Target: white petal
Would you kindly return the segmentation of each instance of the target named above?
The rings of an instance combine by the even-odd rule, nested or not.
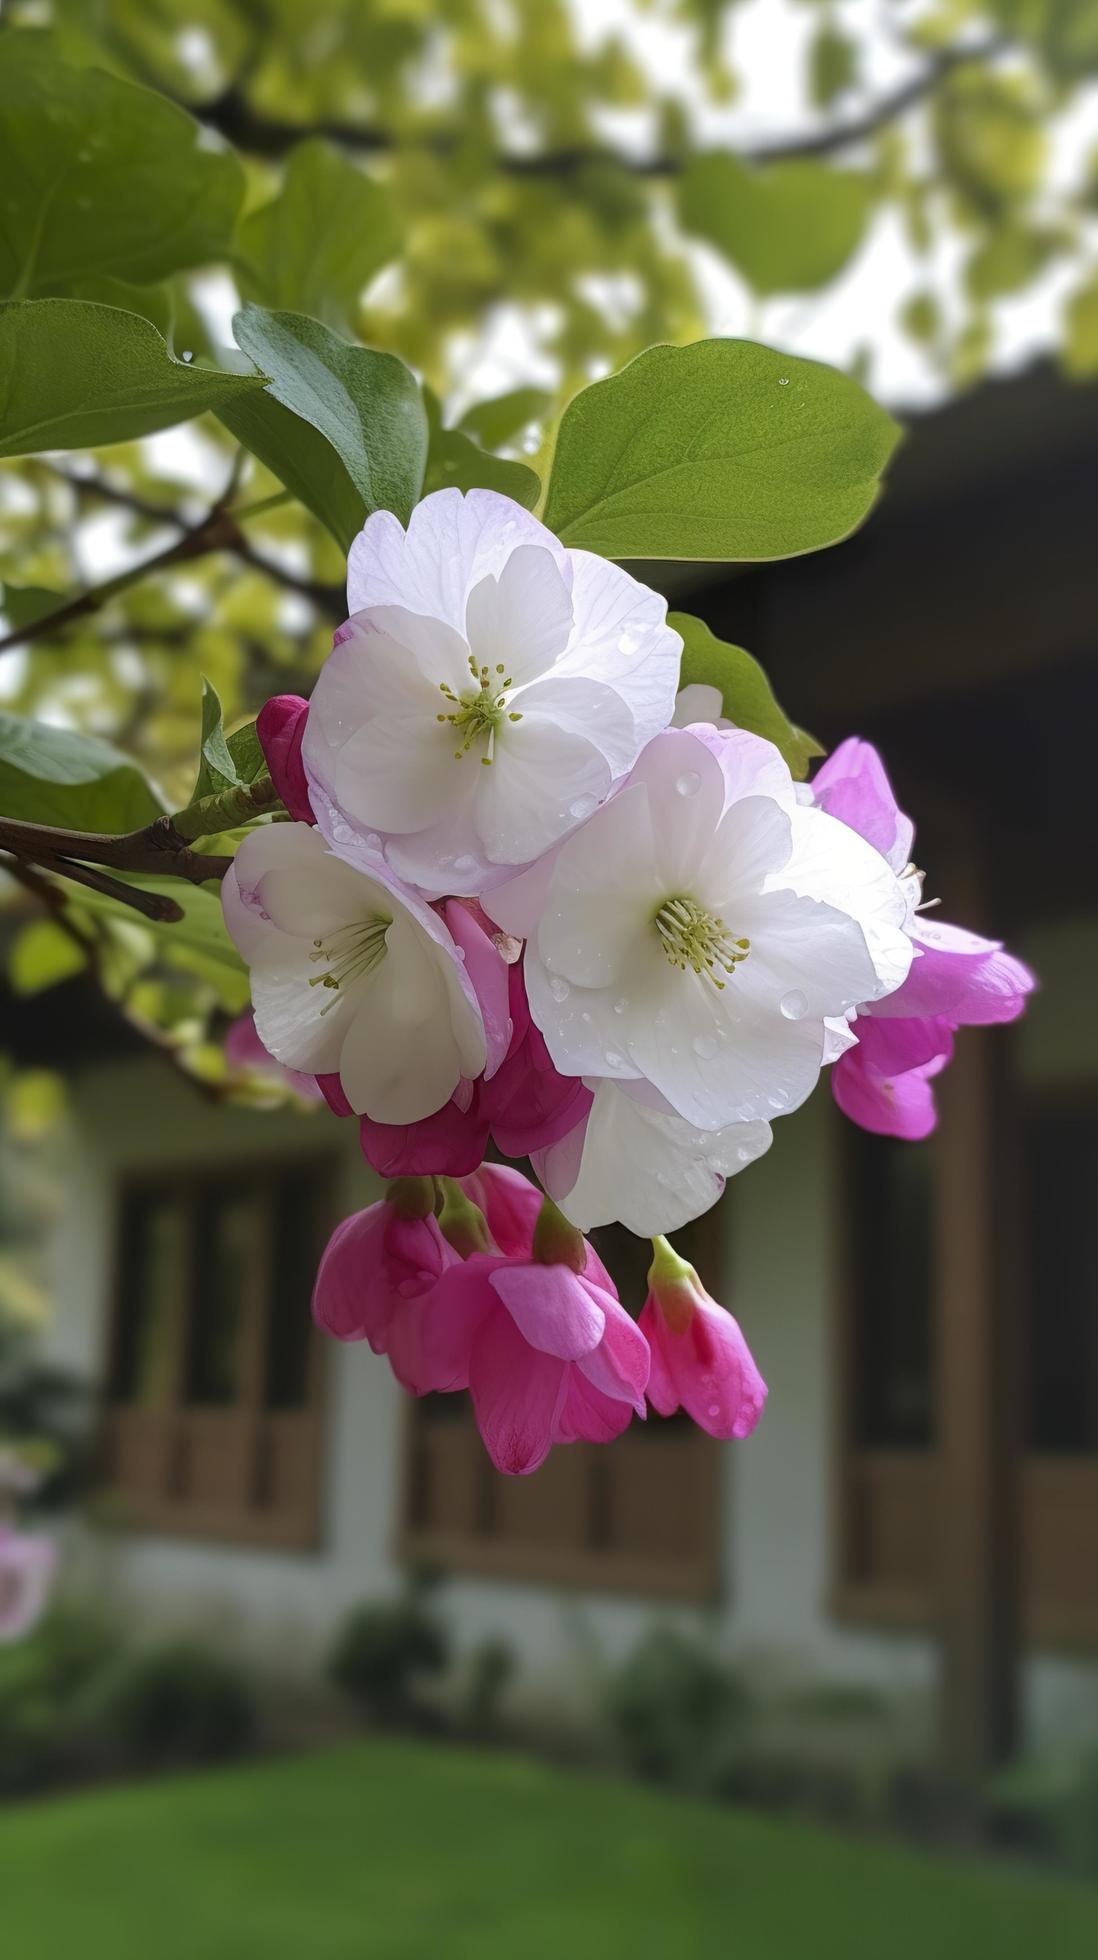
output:
[[[378,1121],[405,1125],[432,1114],[448,1102],[464,1070],[451,1022],[445,981],[427,943],[410,921],[400,920],[390,929],[388,954],[371,977],[369,985],[348,1025],[339,1060],[340,1081],[353,1109]]]
[[[677,728],[686,728],[695,723],[706,723],[721,729],[730,729],[733,725],[723,714],[723,698],[720,688],[706,684],[692,683],[678,690],[671,726]]]
[[[653,871],[661,897],[691,894],[712,849],[715,832],[725,806],[725,788],[721,766],[710,748],[691,732],[667,730],[648,743],[630,777],[628,788],[644,784],[649,796],[654,847]]]
[[[513,551],[497,576],[486,576],[472,588],[467,603],[465,629],[470,649],[479,666],[485,663],[493,674],[500,664],[518,687],[542,675],[566,647],[573,623],[572,605],[568,590],[554,557],[544,548],[523,544]]]
[[[651,933],[653,910],[662,895],[654,868],[654,844],[647,791],[639,784],[621,791],[564,844],[557,855],[536,931],[536,956],[557,975],[589,988],[612,985],[643,949],[638,942]]]
[[[667,624],[665,599],[607,560],[584,551],[569,552],[573,572],[572,599],[575,622],[567,650],[557,667],[558,673],[584,674],[613,685],[631,709],[636,731],[636,753],[672,719],[683,642]]]
[[[788,860],[792,845],[791,820],[786,810],[772,798],[762,795],[743,797],[731,805],[721,819],[697,894],[728,926],[735,936],[743,936],[739,921],[744,898],[757,896],[770,874],[779,870]]]
[[[449,724],[438,724],[433,703],[429,712],[409,715],[375,717],[355,730],[338,755],[332,788],[334,801],[340,810],[363,830],[402,834],[419,831],[447,817],[451,822],[470,803],[477,788],[478,755],[458,755],[460,739]]]
[[[508,725],[497,742],[490,766],[479,769],[472,817],[486,857],[494,863],[523,866],[538,856],[606,796],[611,786],[611,770],[600,752],[585,735],[544,715],[525,715],[521,723]]]
[[[774,1011],[762,1011],[740,988],[737,974],[720,993],[692,972],[678,973],[669,968],[671,982],[636,988],[623,1019],[625,1049],[638,1072],[655,1085],[677,1113],[700,1129],[717,1130],[735,1122],[763,1119],[796,1108],[808,1097],[819,1075],[823,1043],[821,1021],[789,1020]]]
[[[794,1020],[839,1016],[871,995],[877,984],[876,973],[862,928],[848,913],[786,890],[763,892],[741,902],[735,917],[735,931],[750,940],[750,950],[731,983],[758,1006]]]
[[[643,1237],[675,1231],[710,1208],[721,1195],[726,1179],[766,1152],[772,1139],[768,1122],[736,1124],[716,1133],[699,1131],[675,1116],[652,1111],[635,1101],[626,1090],[604,1081],[598,1085],[586,1128],[578,1174],[568,1192],[553,1192],[570,1221],[584,1231],[617,1221]]]
[[[626,1079],[641,1072],[631,1061],[626,1046],[627,988],[633,974],[624,975],[619,987],[587,988],[572,985],[562,976],[549,971],[528,941],[524,969],[530,1011],[534,1021],[543,1034],[553,1062],[561,1073],[576,1076],[615,1075]]]
[[[483,577],[499,574],[512,551],[521,545],[534,544],[551,553],[568,588],[573,580],[569,556],[551,533],[517,503],[492,491],[444,489],[424,498],[412,511],[407,534],[391,513],[373,513],[351,546],[348,565],[348,608],[351,613],[376,605],[394,604],[446,621],[459,635],[464,633],[468,593]]]
[[[788,864],[770,880],[771,889],[780,885],[833,906],[855,918],[862,929],[875,969],[876,985],[864,999],[876,999],[900,986],[908,974],[912,957],[912,945],[904,929],[908,909],[907,892],[884,858],[849,827],[817,809],[797,806],[793,821],[793,846]]]

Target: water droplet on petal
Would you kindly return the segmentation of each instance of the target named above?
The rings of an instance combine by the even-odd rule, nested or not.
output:
[[[476,858],[470,854],[463,854],[454,859],[454,869],[456,873],[464,875],[476,870]]]
[[[694,770],[689,770],[682,773],[676,780],[675,787],[677,792],[685,798],[693,797],[700,787],[701,781],[700,774]]]
[[[592,794],[586,794],[576,798],[569,807],[569,813],[576,822],[580,822],[592,814],[597,805],[598,798]]]
[[[628,1001],[626,997],[622,997],[613,1003],[613,1013],[620,1015],[624,1013],[628,1005]]]
[[[792,990],[783,996],[780,1002],[780,1012],[786,1018],[793,1021],[803,1018],[807,1011],[808,1003],[806,995],[801,990]]]
[[[782,1090],[775,1090],[768,1099],[770,1107],[776,1110],[784,1109],[790,1101],[789,1092]]]
[[[720,1405],[717,1403],[708,1404],[707,1413],[710,1419],[714,1419],[718,1417],[720,1413]]]
[[[605,1053],[605,1060],[607,1065],[611,1068],[616,1069],[624,1066],[624,1058],[618,1051],[609,1048]]]
[[[718,1051],[718,1042],[711,1037],[697,1036],[693,1039],[692,1046],[695,1054],[706,1060],[714,1058]]]
[[[553,974],[549,977],[548,987],[553,999],[558,1002],[563,1002],[569,997],[571,989],[568,981],[561,976]]]
[[[751,1161],[754,1154],[748,1146],[742,1144],[737,1147],[736,1154],[737,1159],[740,1163],[745,1164]]]

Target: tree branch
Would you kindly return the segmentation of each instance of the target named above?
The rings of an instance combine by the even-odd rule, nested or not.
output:
[[[254,106],[238,82],[204,105],[188,105],[190,111],[242,150],[275,158],[303,139],[319,136],[367,154],[389,154],[402,149],[423,150],[445,158],[459,146],[460,133],[445,130],[406,140],[381,126],[325,118],[301,123],[272,116]],[[828,155],[861,143],[926,98],[953,69],[993,58],[1005,45],[999,37],[978,44],[942,50],[915,75],[859,114],[810,133],[775,139],[733,151],[741,162],[757,165]],[[521,177],[569,177],[593,164],[611,163],[630,174],[648,178],[672,177],[683,171],[684,159],[676,154],[656,154],[646,158],[629,157],[597,145],[578,145],[530,154],[504,152],[495,157],[495,168],[504,174]]]

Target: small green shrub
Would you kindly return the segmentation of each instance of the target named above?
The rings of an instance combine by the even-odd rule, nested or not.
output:
[[[749,1696],[739,1676],[702,1643],[672,1629],[662,1627],[644,1636],[609,1682],[606,1713],[629,1767],[644,1777],[701,1793],[727,1794],[736,1787],[738,1767],[746,1750],[751,1711]]]
[[[58,1605],[26,1639],[0,1647],[0,1795],[19,1794],[42,1787],[64,1774],[83,1752],[88,1740],[86,1700],[113,1663],[117,1637],[101,1616],[76,1607]]]
[[[328,1673],[370,1719],[382,1726],[398,1726],[423,1719],[424,1709],[417,1690],[424,1679],[441,1676],[450,1662],[449,1633],[429,1604],[427,1583],[413,1580],[405,1594],[395,1600],[366,1603],[349,1611],[334,1640],[328,1659]]]
[[[103,1685],[94,1710],[100,1729],[119,1746],[127,1759],[143,1767],[223,1760],[242,1754],[252,1742],[256,1727],[256,1708],[250,1689],[239,1667],[191,1641],[176,1639],[124,1658]]]
[[[999,1826],[1017,1837],[1024,1832],[1035,1846],[1050,1851],[1065,1868],[1081,1878],[1098,1879],[1098,1746],[1017,1760],[993,1778],[988,1798]]]

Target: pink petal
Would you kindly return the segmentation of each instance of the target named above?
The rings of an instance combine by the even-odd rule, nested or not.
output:
[[[477,1169],[483,1159],[488,1137],[488,1124],[481,1112],[480,1099],[476,1096],[464,1112],[454,1098],[432,1116],[410,1125],[381,1124],[365,1116],[360,1123],[361,1148],[368,1163],[384,1178],[418,1175],[466,1176]]]
[[[267,701],[257,718],[256,731],[272,780],[290,815],[297,820],[312,824],[316,822],[309,799],[308,788],[301,752],[309,705],[302,697],[282,695]]]
[[[509,1166],[484,1164],[475,1175],[461,1179],[462,1190],[485,1214],[492,1237],[500,1253],[510,1258],[524,1258],[530,1255],[534,1230],[542,1202],[542,1193],[519,1171]]]
[[[918,918],[911,933],[917,952],[906,980],[897,991],[874,1005],[874,1016],[940,1015],[955,1025],[990,1025],[1013,1021],[1021,1014],[1037,982],[1030,969],[995,942],[937,920]]]
[[[596,1349],[578,1360],[578,1369],[596,1389],[612,1400],[627,1402],[643,1419],[645,1411],[645,1395],[650,1369],[650,1354],[647,1340],[637,1324],[611,1295],[592,1285],[589,1289],[600,1305],[605,1317],[603,1337]]]
[[[537,1469],[549,1453],[566,1395],[569,1371],[563,1360],[531,1350],[508,1313],[501,1308],[483,1324],[473,1344],[470,1362],[470,1387],[478,1427],[492,1461],[505,1474],[528,1474]]]
[[[474,990],[483,1016],[487,1048],[485,1078],[490,1080],[506,1057],[512,1034],[512,1024],[509,1005],[509,970],[489,935],[482,927],[470,906],[452,898],[445,903],[444,916],[455,944],[464,955],[465,969]]]
[[[561,1359],[574,1360],[589,1356],[602,1339],[606,1315],[594,1296],[577,1275],[562,1265],[503,1263],[491,1274],[492,1287],[530,1347]]]
[[[752,1432],[761,1414],[767,1390],[736,1320],[721,1307],[707,1300],[699,1302],[682,1332],[672,1332],[651,1298],[641,1313],[640,1325],[652,1348],[653,1361],[648,1390],[649,1399],[661,1414],[672,1413],[672,1407],[682,1406],[700,1428],[720,1440],[742,1439]]]
[[[554,1437],[555,1442],[568,1443],[580,1440],[603,1444],[610,1442],[623,1433],[632,1418],[633,1408],[629,1401],[614,1398],[601,1392],[587,1377],[577,1363],[568,1367],[566,1392]]]
[[[868,1069],[857,1048],[845,1054],[833,1068],[831,1081],[834,1100],[848,1118],[869,1132],[919,1142],[934,1130],[937,1119],[934,1095],[929,1079],[945,1065],[946,1056],[894,1076],[877,1075]]]
[[[818,770],[811,784],[815,805],[856,831],[885,857],[895,872],[901,872],[910,861],[915,826],[898,807],[883,761],[873,745],[853,736],[842,743]]]

